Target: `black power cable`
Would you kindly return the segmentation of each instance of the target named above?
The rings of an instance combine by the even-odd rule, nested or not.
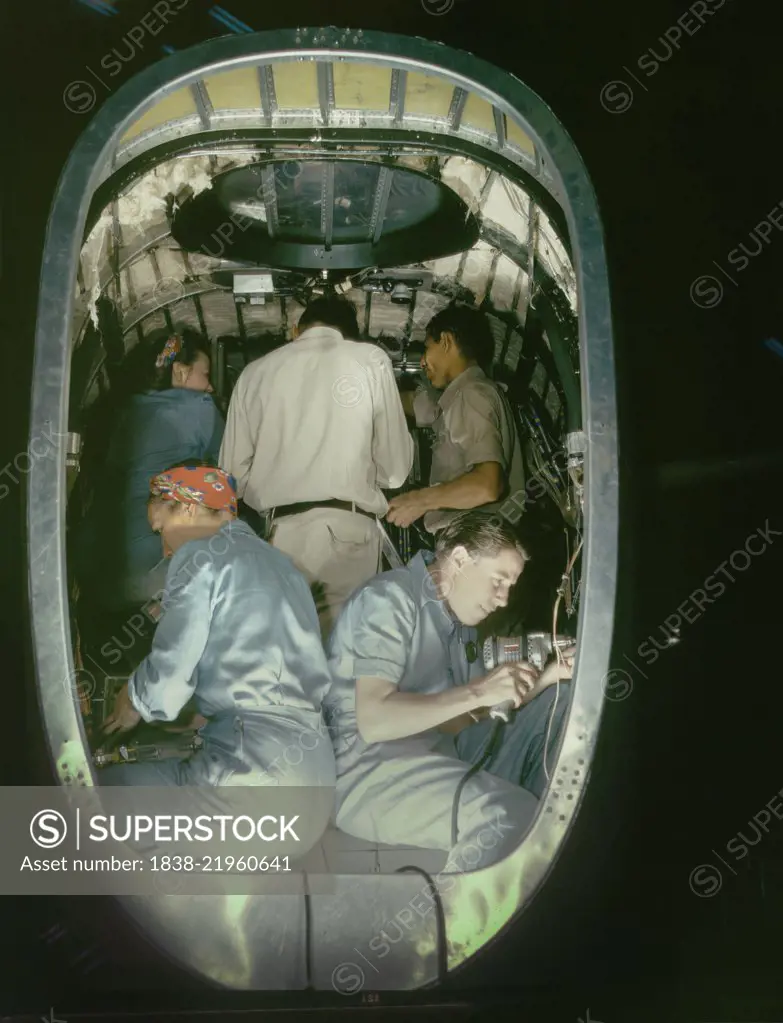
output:
[[[442,983],[446,980],[448,971],[447,936],[445,914],[440,894],[435,881],[424,869],[416,866],[406,866],[398,869],[395,873],[416,873],[424,877],[428,884],[432,893],[436,916],[437,942],[437,957],[438,961],[437,974],[437,982]]]
[[[303,873],[305,916],[305,960],[306,982],[306,990],[314,992],[313,961],[312,907],[311,896],[307,874]]]
[[[452,817],[452,846],[456,845],[458,840],[458,819],[459,803],[462,792],[468,780],[494,758],[500,746],[500,739],[505,722],[498,718],[491,733],[484,752],[480,758],[466,773],[458,785],[453,802]]]
[[[422,868],[415,866],[406,866],[396,871],[396,873],[417,873],[424,877],[432,891],[436,914],[438,941],[438,984],[446,979],[448,971],[447,937],[446,930],[445,914],[439,891],[433,878]],[[452,845],[456,845],[458,838],[458,812],[460,796],[467,781],[495,756],[500,746],[500,739],[505,722],[498,719],[491,733],[484,752],[480,758],[466,773],[458,785],[454,799],[452,815]]]
[[[428,872],[418,866],[410,865],[398,869],[395,873],[416,873],[425,878],[432,893],[436,916],[438,967],[438,984],[446,979],[448,971],[447,936],[444,908],[436,882]],[[500,746],[499,741],[505,721],[498,720],[490,735],[485,751],[478,761],[472,765],[460,782],[455,793],[452,816],[452,845],[456,845],[458,838],[458,816],[459,800],[464,787],[468,780],[493,758]],[[306,990],[315,991],[313,980],[313,946],[311,896],[307,877],[304,873],[305,929],[305,954]]]

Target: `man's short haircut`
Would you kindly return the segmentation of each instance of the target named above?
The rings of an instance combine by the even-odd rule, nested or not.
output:
[[[314,299],[307,305],[298,322],[300,332],[312,326],[319,325],[331,327],[338,330],[344,338],[356,340],[359,336],[359,329],[356,308],[346,297],[337,295],[329,295]]]
[[[457,516],[436,534],[435,553],[440,557],[449,554],[458,547],[463,546],[472,557],[496,557],[503,549],[513,549],[522,557],[523,561],[529,561],[529,554],[517,535],[513,525],[496,513],[478,510],[470,510]]]
[[[484,370],[490,368],[495,358],[495,343],[487,317],[477,308],[464,304],[452,303],[434,316],[427,325],[426,334],[435,341],[439,340],[442,334],[447,332],[453,334],[461,354],[467,359],[473,360]]]

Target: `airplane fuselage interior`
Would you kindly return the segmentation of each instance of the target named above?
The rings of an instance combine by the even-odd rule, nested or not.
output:
[[[375,344],[390,357],[401,391],[419,383],[427,322],[454,299],[478,305],[489,319],[496,345],[492,376],[507,389],[526,462],[526,493],[507,495],[509,516],[536,523],[537,558],[548,570],[537,576],[535,616],[511,631],[551,629],[551,610],[560,580],[581,538],[582,453],[568,448],[581,429],[574,274],[563,237],[546,211],[513,175],[440,145],[290,143],[283,147],[224,139],[160,159],[151,150],[142,169],[113,194],[104,189],[82,252],[70,408],[69,522],[76,523],[89,503],[118,389],[130,355],[162,331],[194,330],[210,345],[214,400],[225,415],[236,380],[245,366],[290,340],[291,330],[310,299],[329,292],[345,295],[358,309],[362,340]],[[101,740],[102,724],[113,707],[113,698],[150,646],[157,609],[131,607],[107,617],[78,599],[78,578],[70,594],[82,676],[81,697],[96,766],[185,755],[201,746],[198,733],[143,726],[121,744],[105,750]],[[413,425],[415,463],[403,490],[428,484],[433,431]],[[404,528],[386,526],[403,563],[433,542],[420,523]],[[567,580],[561,627],[575,632],[580,570],[573,562]],[[380,853],[367,857],[367,869],[375,869]]]
[[[604,627],[609,621],[599,601],[611,597],[614,546],[613,374],[600,227],[583,168],[563,132],[556,159],[577,161],[566,174],[541,143],[551,114],[532,104],[528,126],[509,97],[525,87],[497,69],[491,87],[480,81],[488,66],[424,41],[378,36],[376,51],[323,29],[303,55],[291,56],[308,42],[291,30],[264,47],[256,36],[213,41],[210,51],[172,56],[171,79],[136,80],[116,97],[119,132],[107,103],[99,129],[106,141],[85,193],[71,191],[70,180],[99,150],[75,154],[62,186],[62,202],[82,203],[80,246],[72,280],[60,421],[67,431],[67,457],[62,484],[66,533],[43,558],[65,556],[67,603],[62,633],[38,620],[40,643],[66,641],[63,650],[39,655],[39,689],[47,692],[46,666],[65,655],[77,686],[43,698],[44,717],[56,775],[67,786],[78,771],[99,786],[104,768],[186,757],[203,745],[191,715],[168,725],[144,724],[112,743],[102,734],[116,697],[151,647],[160,610],[156,602],[107,610],[82,587],[72,541],[90,511],[111,438],[111,422],[135,357],[157,338],[190,331],[208,347],[212,399],[224,416],[241,372],[249,365],[290,342],[307,303],[320,296],[343,295],[358,311],[359,337],[389,357],[401,394],[423,383],[422,361],[430,319],[456,301],[485,313],[495,345],[489,374],[508,398],[524,462],[525,492],[504,494],[503,516],[521,528],[533,558],[525,571],[526,598],[515,618],[514,603],[482,622],[475,659],[483,670],[520,658],[542,666],[560,641],[579,640],[571,709],[557,764],[558,780],[543,795],[535,841],[505,862],[479,876],[487,922],[480,938],[461,933],[456,913],[477,895],[468,875],[443,894],[452,966],[469,957],[539,884],[573,817],[586,777],[600,713],[595,687],[612,630],[596,629],[590,669],[580,673],[589,550],[598,580],[591,612]],[[408,867],[433,875],[443,868],[446,853],[350,838],[331,825],[319,847],[324,871],[386,879],[398,894],[418,881],[397,872]],[[404,528],[385,520],[384,570],[434,547],[421,519]],[[408,420],[414,447],[413,469],[401,487],[384,492],[388,499],[429,484],[434,432]],[[33,576],[33,616],[53,614],[44,570]],[[39,315],[39,355],[55,334]],[[507,892],[507,913],[489,913],[499,891]],[[33,408],[43,417],[52,393],[40,391]],[[426,983],[435,965],[419,966],[416,983]],[[185,932],[168,945],[184,950]],[[560,138],[558,125],[547,136],[549,146]]]
[[[75,523],[88,507],[116,397],[112,396],[131,352],[162,331],[194,330],[210,345],[214,401],[225,415],[238,375],[248,364],[290,341],[292,327],[312,297],[341,293],[358,308],[362,334],[355,340],[372,342],[390,357],[401,392],[412,389],[422,378],[421,365],[427,322],[453,300],[477,304],[488,316],[496,343],[493,377],[507,389],[526,461],[526,493],[507,495],[509,515],[537,523],[537,561],[547,559],[548,573],[537,576],[536,617],[518,623],[518,630],[551,630],[551,609],[563,571],[581,540],[582,462],[579,452],[569,454],[568,441],[580,431],[576,321],[568,298],[574,275],[553,224],[519,184],[475,160],[447,153],[399,154],[394,148],[374,157],[366,146],[341,146],[339,154],[306,146],[287,149],[285,161],[245,144],[239,153],[222,141],[211,154],[179,156],[154,167],[102,209],[82,254],[82,276],[99,285],[78,295],[84,311],[74,353],[70,432],[69,521]],[[145,726],[110,751],[101,746],[101,729],[119,690],[152,642],[157,608],[130,607],[108,618],[79,600],[78,577],[71,593],[81,670],[83,710],[96,766],[184,755],[200,747],[199,734]],[[414,466],[401,492],[428,484],[431,459],[432,429],[411,425],[415,447]],[[385,526],[403,563],[433,542],[419,522],[407,527]],[[580,571],[575,563],[568,574],[561,626],[575,633]],[[397,266],[369,261],[386,247],[404,257]],[[376,869],[380,852],[367,857],[367,869]],[[261,263],[248,258],[260,248]]]

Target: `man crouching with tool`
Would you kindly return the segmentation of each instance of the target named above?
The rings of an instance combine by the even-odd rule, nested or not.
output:
[[[460,848],[480,847],[482,859],[469,861],[472,868],[484,867],[505,857],[517,846],[532,821],[552,767],[569,700],[568,688],[556,698],[560,680],[572,676],[574,648],[563,651],[540,673],[526,661],[503,664],[481,677],[471,678],[470,662],[476,660],[476,625],[506,603],[528,557],[509,526],[486,512],[470,511],[458,516],[437,534],[435,554],[420,551],[408,565],[379,575],[355,592],[343,608],[326,648],[334,681],[323,707],[334,739],[337,767],[337,826],[349,834],[369,841],[451,851],[446,868],[461,863]],[[507,725],[502,722],[510,706],[516,709]],[[481,842],[491,828],[495,838]]]

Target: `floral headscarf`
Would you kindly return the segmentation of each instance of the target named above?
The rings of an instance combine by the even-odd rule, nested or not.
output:
[[[230,512],[234,517],[237,513],[236,479],[222,469],[208,466],[183,466],[158,474],[150,480],[151,496],[186,504],[199,504],[211,509]]]
[[[182,338],[178,335],[171,335],[156,360],[156,368],[161,368],[174,362],[178,354],[181,352],[183,343]]]

